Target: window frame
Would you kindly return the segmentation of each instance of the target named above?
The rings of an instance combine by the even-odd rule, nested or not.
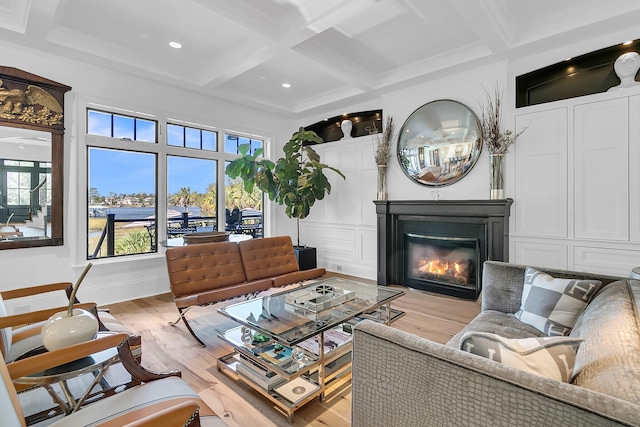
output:
[[[201,124],[207,120],[182,119],[169,112],[143,107],[126,108],[127,103],[113,100],[100,100],[80,95],[76,104],[76,113],[79,143],[76,152],[78,170],[77,199],[77,208],[74,212],[74,217],[69,218],[70,224],[77,223],[72,229],[70,241],[77,242],[72,249],[72,255],[78,265],[86,265],[88,254],[88,215],[87,211],[89,198],[87,154],[90,147],[157,153],[156,206],[158,224],[167,223],[167,209],[159,209],[160,206],[167,206],[167,156],[190,157],[217,161],[216,185],[217,189],[216,218],[225,218],[225,163],[238,157],[237,153],[228,153],[224,151],[224,138],[227,133],[247,138],[261,140],[264,148],[264,154],[268,152],[272,138],[269,132],[259,135],[255,133],[240,131],[212,124]],[[119,115],[135,117],[156,122],[156,143],[152,143],[88,134],[88,109]],[[217,151],[203,150],[186,147],[169,146],[167,142],[167,123],[215,132],[217,136]],[[156,252],[92,259],[91,262],[102,264],[118,263],[160,258],[164,258],[164,251],[158,243]],[[166,240],[167,227],[157,227],[156,236],[156,243]],[[268,217],[271,207],[263,201],[263,219]],[[267,232],[267,224],[263,221],[263,232]]]

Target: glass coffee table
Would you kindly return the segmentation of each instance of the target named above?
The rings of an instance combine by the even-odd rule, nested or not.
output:
[[[286,291],[220,308],[218,312],[236,321],[240,325],[217,335],[234,347],[234,352],[218,359],[218,369],[246,383],[273,402],[276,408],[292,423],[294,411],[318,396],[323,399],[328,387],[348,382],[351,378],[351,328],[364,318],[388,324],[405,313],[391,308],[391,302],[405,294],[402,290],[367,284],[343,278],[329,278],[300,286]]]

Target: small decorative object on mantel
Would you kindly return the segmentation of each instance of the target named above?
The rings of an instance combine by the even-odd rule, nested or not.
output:
[[[614,71],[620,80],[620,84],[612,87],[608,89],[608,92],[634,87],[640,86],[640,82],[636,81],[635,77],[640,67],[640,54],[636,52],[628,52],[619,56],[614,63]]]
[[[393,116],[388,116],[385,127],[382,133],[378,132],[374,123],[373,130],[374,130],[373,134],[375,138],[375,160],[378,168],[377,177],[377,200],[386,200],[388,196],[386,178],[386,173],[390,157],[390,153],[394,131]]]
[[[69,297],[69,307],[67,311],[57,313],[50,317],[46,323],[42,327],[41,334],[44,347],[48,350],[51,351],[94,339],[98,330],[98,322],[95,316],[89,311],[82,309],[74,309],[73,307],[78,289],[84,278],[92,266],[90,262],[85,268],[81,275],[75,284]]]
[[[494,99],[485,89],[486,99],[486,104],[481,106],[482,120],[481,118],[483,143],[490,155],[490,200],[505,199],[504,186],[504,159],[511,145],[515,143],[517,139],[526,129],[525,128],[516,133],[510,130],[500,131],[500,122],[502,111],[502,96],[497,86],[495,87]]]

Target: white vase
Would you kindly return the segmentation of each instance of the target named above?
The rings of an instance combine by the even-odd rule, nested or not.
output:
[[[98,322],[95,316],[89,311],[82,309],[73,309],[73,316],[69,317],[67,311],[57,313],[49,318],[42,328],[41,333],[43,344],[47,350],[51,351],[94,339],[96,337],[98,329]]]

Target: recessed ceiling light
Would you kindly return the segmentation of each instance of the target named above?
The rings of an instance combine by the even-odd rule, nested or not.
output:
[[[282,86],[284,88],[290,88],[291,86],[291,84],[289,83],[283,83]]]
[[[625,45],[629,45],[633,43],[633,40],[629,40],[627,41],[626,41],[622,44]]]
[[[172,41],[170,43],[169,41],[169,46],[175,49],[179,49],[182,48],[182,44],[178,42]]]

